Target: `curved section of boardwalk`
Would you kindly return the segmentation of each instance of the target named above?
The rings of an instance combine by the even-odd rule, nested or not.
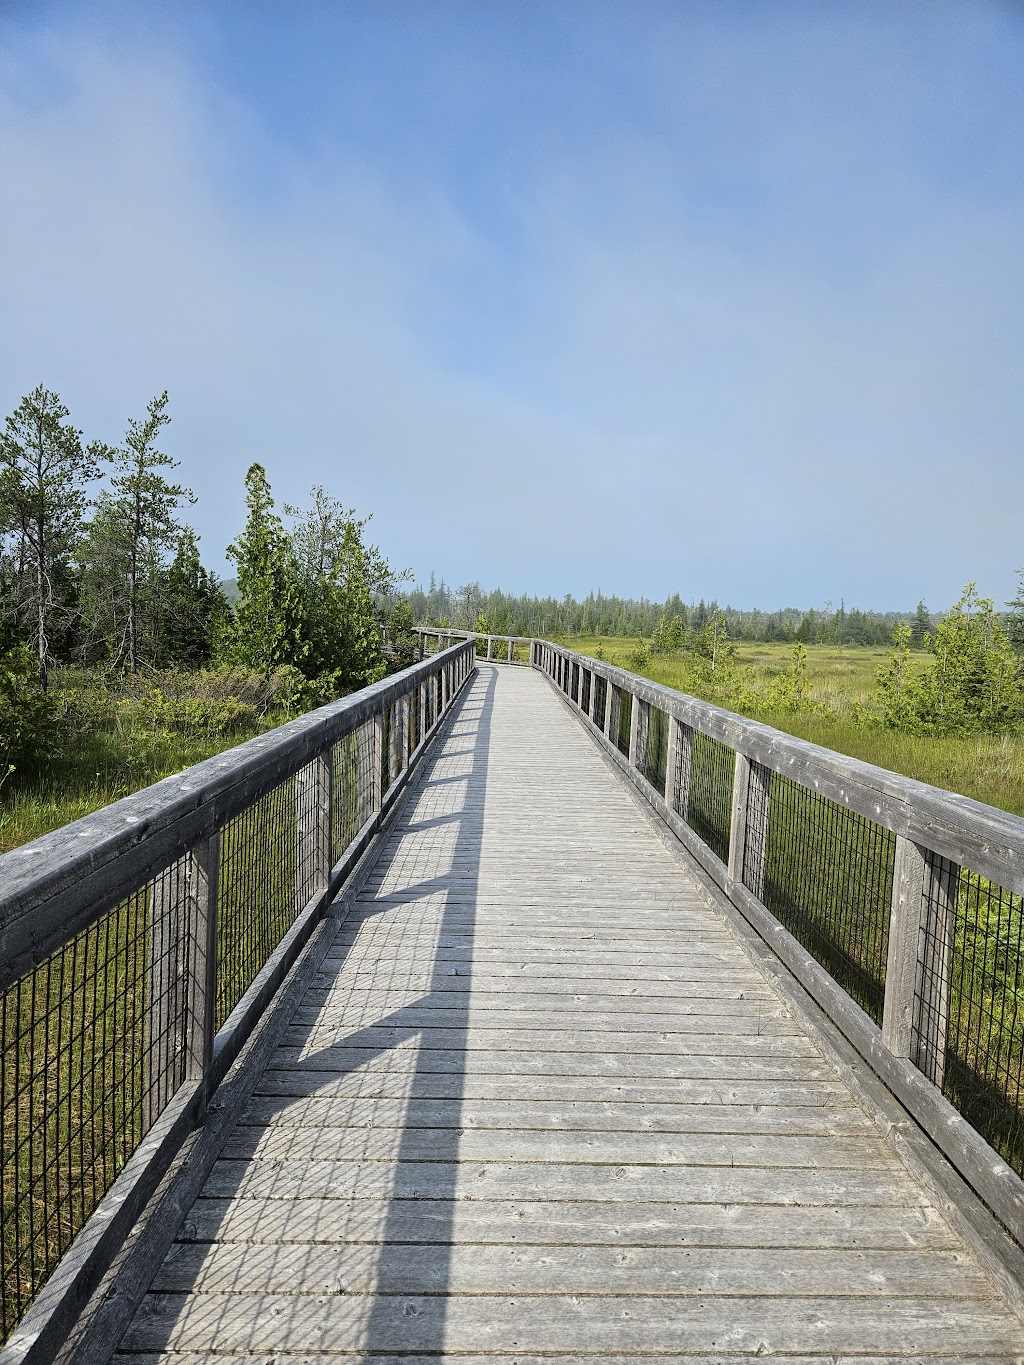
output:
[[[421,777],[355,910],[341,923],[334,945],[122,1345],[121,1365],[240,1357],[266,1365],[354,1360],[653,1360],[783,1354],[798,1358],[932,1356],[1021,1358],[1021,1326],[715,912],[698,895],[587,736],[536,672],[482,666]]]

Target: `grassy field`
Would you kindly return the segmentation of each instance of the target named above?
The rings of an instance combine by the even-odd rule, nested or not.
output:
[[[10,779],[0,787],[0,854],[72,821],[159,780],[236,745],[256,732],[251,727],[217,738],[186,738],[180,735],[138,736],[114,728],[97,730],[63,747],[43,774],[19,781]]]
[[[809,706],[799,710],[733,704],[730,708],[814,743],[1024,816],[1024,736],[929,737],[898,734],[872,724],[877,669],[890,652],[882,648],[807,646],[806,692]],[[793,646],[782,644],[736,644],[735,663],[738,675],[748,684],[747,692],[762,691],[791,668]],[[687,654],[654,655],[643,673],[652,680],[694,695],[704,695]],[[566,647],[626,668],[637,641],[630,639],[584,636],[557,641]],[[929,656],[921,654],[922,667]]]

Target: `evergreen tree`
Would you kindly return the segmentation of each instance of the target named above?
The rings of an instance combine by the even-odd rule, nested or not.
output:
[[[127,657],[127,567],[130,559],[129,526],[122,509],[107,490],[102,490],[96,500],[94,514],[87,524],[74,556],[78,567],[79,609],[78,650],[86,663],[118,663]]]
[[[179,462],[155,449],[161,429],[172,420],[167,412],[168,396],[166,391],[149,402],[145,421],[130,420],[124,448],[111,453],[115,471],[111,479],[116,513],[123,523],[125,606],[124,662],[131,673],[138,672],[146,636],[146,652],[152,660],[158,649],[156,638],[164,557],[180,531],[174,514],[181,500],[195,501],[189,489],[169,481],[163,471],[177,467]]]
[[[239,596],[225,643],[228,656],[244,666],[268,673],[281,665],[305,666],[307,651],[302,592],[297,565],[290,541],[276,512],[264,467],[254,462],[246,473],[247,522],[244,531],[226,550],[236,567]]]
[[[81,434],[68,423],[69,412],[56,394],[39,385],[7,419],[0,440],[0,522],[13,528],[17,566],[14,575],[15,609],[30,638],[41,689],[46,692],[52,656],[54,616],[70,609],[73,602],[70,559],[80,534],[81,520],[88,503],[87,485],[99,475],[99,461],[106,450],[96,442],[84,448]]]
[[[1024,655],[1024,569],[1016,570],[1018,577],[1018,589],[1014,598],[1006,604],[1011,608],[1006,623],[1006,633],[1012,647],[1018,655]]]
[[[228,619],[228,605],[215,575],[206,570],[201,562],[197,535],[191,527],[184,527],[178,537],[175,556],[166,574],[162,640],[164,656],[169,663],[183,669],[202,668],[210,662]]]
[[[913,648],[925,648],[926,639],[932,629],[932,619],[923,600],[918,602],[914,619],[910,627],[910,643]]]

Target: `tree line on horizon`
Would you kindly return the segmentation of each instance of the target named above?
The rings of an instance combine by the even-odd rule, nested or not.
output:
[[[668,639],[668,648],[684,648],[698,638],[710,622],[721,619],[730,639],[740,642],[886,646],[892,643],[895,628],[903,623],[910,627],[913,647],[923,647],[925,636],[934,629],[935,619],[922,600],[914,612],[876,612],[827,604],[821,609],[784,608],[773,611],[738,609],[702,599],[686,603],[677,592],[661,602],[591,593],[582,599],[507,594],[498,589],[484,592],[477,581],[454,589],[431,574],[428,589],[419,586],[405,594],[414,620],[421,625],[446,625],[461,629],[485,629],[494,633],[530,637],[603,635],[653,641],[656,648]]]

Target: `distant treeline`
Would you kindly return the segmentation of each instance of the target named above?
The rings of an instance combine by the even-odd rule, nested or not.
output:
[[[908,612],[874,612],[828,604],[820,609],[783,608],[775,611],[741,610],[710,601],[685,602],[677,592],[661,603],[592,593],[580,601],[568,595],[562,599],[510,595],[498,589],[486,592],[475,582],[453,590],[432,575],[427,590],[418,587],[406,595],[414,622],[534,637],[598,635],[655,639],[659,630],[685,642],[694,640],[710,620],[723,618],[729,638],[736,641],[847,645],[891,645],[896,625],[908,624],[913,644],[921,647],[935,623],[924,602]]]

